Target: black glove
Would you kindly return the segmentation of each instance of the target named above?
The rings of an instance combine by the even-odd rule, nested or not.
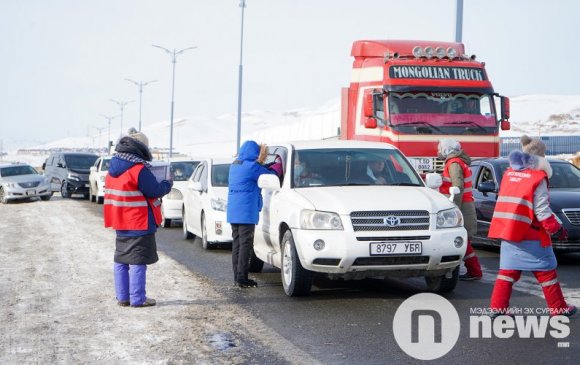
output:
[[[566,229],[562,226],[556,233],[552,235],[552,239],[556,241],[563,242],[569,241],[568,240],[568,233]]]

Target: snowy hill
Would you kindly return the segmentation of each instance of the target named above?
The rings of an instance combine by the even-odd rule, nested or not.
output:
[[[270,111],[254,111],[242,113],[242,141],[249,139],[269,143],[285,140],[296,140],[329,138],[337,135],[340,124],[340,100],[336,99],[316,108],[278,112]],[[530,95],[511,97],[511,131],[501,132],[501,136],[540,135],[580,135],[580,96],[554,95]],[[231,157],[235,154],[237,119],[235,114],[228,114],[215,117],[176,118],[174,122],[173,143],[175,152],[196,157]],[[108,132],[104,129],[101,134],[97,134],[87,137],[70,137],[30,148],[40,150],[54,148],[97,148],[106,145]],[[167,149],[169,145],[170,125],[169,121],[143,126],[143,131],[149,138],[151,147]],[[2,160],[18,160],[38,165],[38,161],[43,161],[46,156],[35,156],[17,155],[13,151]],[[119,128],[111,130],[111,138],[116,139],[120,134]]]

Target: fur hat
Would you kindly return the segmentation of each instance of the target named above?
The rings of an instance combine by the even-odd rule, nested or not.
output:
[[[438,153],[444,157],[450,156],[448,155],[452,153],[460,151],[461,147],[460,143],[456,140],[452,139],[441,139],[439,142],[438,147]]]
[[[545,157],[546,145],[539,139],[535,138],[531,138],[526,135],[522,135],[520,139],[523,147],[523,151],[532,155],[536,155],[538,156]]]
[[[128,130],[128,137],[129,137],[138,141],[148,148],[149,146],[149,142],[147,136],[143,133],[138,131],[134,128],[133,127]]]

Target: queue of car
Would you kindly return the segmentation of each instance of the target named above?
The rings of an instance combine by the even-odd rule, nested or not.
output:
[[[459,266],[465,253],[467,237],[460,212],[452,202],[438,192],[442,176],[428,173],[423,179],[398,149],[383,143],[335,140],[286,143],[269,146],[266,163],[282,160],[282,176],[262,175],[257,183],[262,190],[263,206],[255,232],[253,253],[250,258],[250,272],[261,272],[265,262],[279,269],[284,291],[289,296],[308,295],[314,276],[350,279],[374,277],[402,277],[423,276],[430,291],[441,292],[453,291],[458,281]],[[232,230],[226,219],[229,170],[233,159],[204,159],[179,158],[155,164],[166,166],[174,183],[171,192],[162,199],[163,227],[171,227],[172,222],[181,221],[184,240],[199,236],[203,249],[232,241]],[[99,204],[103,203],[107,170],[111,157],[80,153],[54,153],[44,163],[44,175],[39,174],[32,166],[24,164],[0,164],[0,202],[38,197],[49,201],[54,191],[59,191],[64,199],[78,193]],[[551,207],[569,233],[566,242],[554,240],[555,252],[580,252],[580,169],[563,160],[549,159],[554,174],[549,180]],[[510,164],[506,158],[475,159],[472,163],[473,189],[478,221],[478,229],[473,244],[499,247],[499,242],[487,238],[502,176]],[[370,180],[368,172],[372,162],[379,160],[385,162],[387,183],[379,185]]]

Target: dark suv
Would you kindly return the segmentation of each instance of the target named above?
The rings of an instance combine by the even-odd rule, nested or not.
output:
[[[59,191],[63,198],[68,198],[73,194],[83,194],[85,198],[89,198],[89,178],[90,168],[94,163],[98,157],[96,154],[71,152],[59,152],[57,153],[52,153],[43,165],[44,173],[50,183],[52,191]]]
[[[568,232],[569,237],[567,241],[552,240],[555,252],[580,252],[580,169],[563,160],[549,159],[553,174],[549,180],[550,198],[550,204],[551,208]],[[495,159],[482,159],[473,161],[471,165],[473,176],[473,194],[475,201],[478,223],[477,233],[473,238],[476,244],[499,246],[501,241],[487,237],[489,228],[498,196],[498,192],[503,174],[509,166],[508,158],[497,158]]]

